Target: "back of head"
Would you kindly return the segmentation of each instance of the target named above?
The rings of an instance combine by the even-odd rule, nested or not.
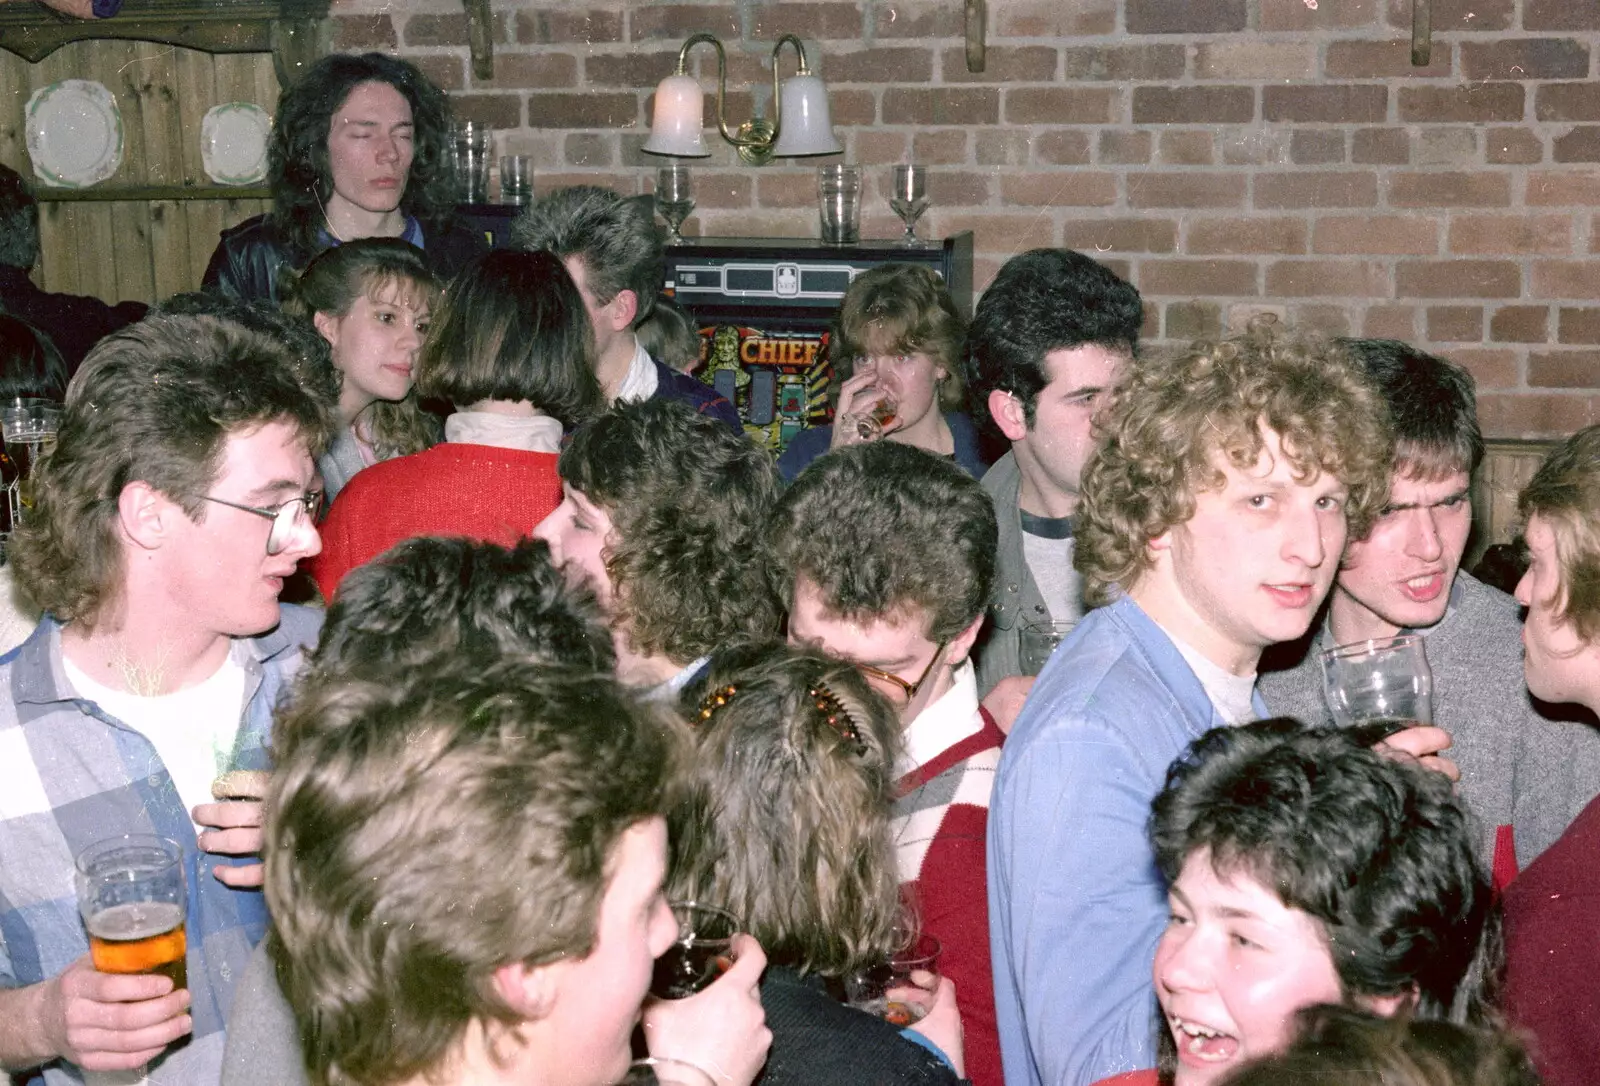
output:
[[[1375,753],[1339,729],[1310,729],[1292,720],[1272,720],[1208,731],[1169,768],[1165,787],[1153,802],[1149,833],[1157,863],[1170,884],[1190,857],[1204,852],[1218,874],[1243,873],[1276,892],[1285,905],[1307,913],[1325,928],[1331,957],[1346,997],[1414,996],[1417,1016],[1461,1022],[1481,1019],[1486,1012],[1484,985],[1498,963],[1497,916],[1490,887],[1473,854],[1469,819],[1446,777],[1415,764]]]
[[[1504,1031],[1400,1016],[1386,1018],[1339,1006],[1318,1005],[1299,1012],[1295,1039],[1284,1052],[1255,1061],[1227,1078],[1224,1086],[1539,1086],[1540,1079],[1521,1043]]]
[[[0,265],[26,271],[31,270],[39,256],[39,218],[37,202],[26,179],[9,167],[0,164]]]
[[[1139,290],[1090,257],[1068,249],[1034,249],[1014,257],[1004,265],[979,300],[966,338],[965,375],[969,399],[980,416],[988,417],[983,407],[992,391],[1009,392],[1021,400],[1030,420],[1038,394],[1050,380],[1043,365],[1049,352],[1091,345],[1133,358],[1144,318]]]
[[[607,304],[622,290],[634,291],[638,304],[634,324],[648,316],[663,281],[663,248],[648,202],[623,196],[606,188],[584,185],[559,189],[534,202],[513,224],[512,237],[519,248],[548,251],[563,259],[580,258],[588,291],[601,306]]]
[[[674,895],[719,903],[741,917],[773,963],[836,977],[873,962],[891,949],[899,902],[898,875],[889,825],[900,739],[894,713],[849,664],[777,643],[741,646],[715,656],[703,700],[691,713],[695,749],[682,791],[669,814]]]
[[[192,520],[204,516],[203,497],[215,479],[228,437],[274,422],[286,422],[299,432],[312,456],[321,451],[329,433],[328,405],[307,390],[298,377],[294,356],[275,340],[228,320],[194,316],[152,316],[99,342],[70,384],[55,448],[36,467],[36,502],[32,514],[14,535],[10,552],[20,580],[38,605],[58,618],[92,627],[120,583],[123,567],[117,500],[126,485],[141,480],[179,504]]]
[[[1196,494],[1224,485],[1216,456],[1244,471],[1254,467],[1265,448],[1263,428],[1277,433],[1298,477],[1309,479],[1323,472],[1341,480],[1349,493],[1345,508],[1351,538],[1361,538],[1387,499],[1393,447],[1382,402],[1359,368],[1332,343],[1293,332],[1266,318],[1215,343],[1198,341],[1187,348],[1142,358],[1127,372],[1098,421],[1102,440],[1085,467],[1076,531],[1075,564],[1085,580],[1085,598],[1094,603],[1107,602],[1118,587],[1129,590],[1151,566],[1149,542],[1194,515]]]
[[[662,811],[664,779],[674,756],[666,733],[631,703],[609,678],[465,653],[436,659],[407,676],[318,686],[297,702],[285,723],[306,738],[276,766],[267,802],[266,892],[277,935],[269,946],[298,1026],[310,1079],[317,1086],[400,1083],[439,1070],[471,1024],[515,1023],[519,1016],[491,983],[495,968],[512,962],[537,966],[591,952],[614,847],[626,829]]]
[[[605,405],[593,368],[593,331],[580,293],[562,263],[550,253],[494,250],[474,258],[452,281],[418,357],[416,382],[419,394],[446,400],[461,408],[486,400],[524,401],[570,427],[598,412]]]
[[[987,607],[993,585],[998,528],[992,502],[979,483],[949,460],[915,447],[891,441],[878,441],[837,450],[815,461],[790,486],[774,512],[768,534],[771,576],[781,600],[791,605],[795,582],[801,577],[816,586],[829,610],[845,618],[887,618],[918,607],[931,617],[930,639],[945,642],[965,630]]]
[[[296,374],[306,388],[332,411],[337,406],[341,378],[332,363],[329,344],[308,321],[296,319],[279,306],[267,300],[244,300],[216,291],[196,291],[176,294],[159,303],[152,312],[157,315],[191,317],[212,317],[233,323],[272,340],[286,351]]]
[[[770,636],[777,628],[777,613],[760,568],[759,541],[778,489],[778,475],[771,456],[728,426],[675,401],[652,399],[618,404],[576,432],[558,464],[563,481],[606,510],[612,522],[613,540],[607,546],[605,562],[613,587],[617,621],[637,650],[687,663],[736,638]]]
[[[939,406],[946,411],[960,408],[964,401],[961,373],[961,356],[966,327],[943,280],[929,265],[878,264],[852,280],[841,302],[831,353],[841,381],[851,375],[855,358],[924,353],[949,376],[939,386]]]
[[[1576,431],[1548,455],[1519,496],[1518,511],[1523,522],[1535,516],[1551,529],[1560,566],[1560,581],[1566,597],[1562,615],[1587,643],[1600,642],[1600,424]]]
[[[668,366],[681,372],[688,372],[701,362],[703,341],[697,326],[688,313],[670,300],[657,297],[649,315],[634,327],[638,342],[648,353]]]
[[[1474,380],[1465,369],[1445,359],[1429,354],[1396,339],[1340,339],[1336,342],[1361,366],[1385,403],[1395,442],[1395,469],[1409,477],[1436,479],[1463,472],[1471,474],[1483,457],[1483,441],[1477,418]]]
[[[0,403],[17,398],[40,398],[59,402],[64,399],[68,378],[66,365],[51,338],[29,322],[0,312]]]

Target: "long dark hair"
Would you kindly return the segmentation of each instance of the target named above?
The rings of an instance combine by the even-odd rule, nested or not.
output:
[[[447,98],[412,63],[378,53],[328,55],[314,64],[281,95],[268,149],[268,175],[273,194],[272,222],[300,260],[322,249],[319,237],[325,203],[332,194],[328,141],[332,118],[357,86],[371,82],[388,84],[408,100],[413,115],[413,157],[400,209],[421,221],[426,232],[435,232],[449,223],[456,195],[446,152],[452,114]]]

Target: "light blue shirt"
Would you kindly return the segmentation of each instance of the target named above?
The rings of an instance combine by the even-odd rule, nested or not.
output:
[[[1167,767],[1197,736],[1224,722],[1169,637],[1135,604],[1125,598],[1087,615],[1049,659],[1003,749],[988,822],[988,887],[996,1008],[1007,1086],[1086,1086],[1110,1075],[1155,1066],[1158,1017],[1153,995],[1152,968],[1155,947],[1167,920],[1166,891],[1146,838],[1151,802],[1164,784]],[[1267,711],[1258,694],[1253,700],[1258,715]]]

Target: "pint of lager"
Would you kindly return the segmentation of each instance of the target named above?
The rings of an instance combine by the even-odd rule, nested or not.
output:
[[[131,835],[92,844],[79,855],[77,878],[80,910],[90,939],[91,957],[96,970],[108,973],[160,973],[172,980],[175,988],[186,988],[185,884],[180,846],[168,839],[144,835]]]

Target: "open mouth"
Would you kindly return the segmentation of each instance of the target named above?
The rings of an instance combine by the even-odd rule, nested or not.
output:
[[[1312,586],[1308,584],[1280,584],[1278,585],[1265,585],[1266,589],[1277,602],[1286,607],[1297,608],[1306,606],[1312,599]]]
[[[1444,588],[1445,578],[1443,572],[1435,572],[1408,579],[1402,583],[1402,589],[1407,596],[1417,602],[1429,602],[1438,598]]]
[[[1175,1016],[1169,1016],[1168,1020],[1177,1048],[1180,1061],[1198,1066],[1208,1066],[1226,1062],[1234,1058],[1238,1054],[1239,1042],[1237,1038],[1198,1022],[1194,1022]]]

